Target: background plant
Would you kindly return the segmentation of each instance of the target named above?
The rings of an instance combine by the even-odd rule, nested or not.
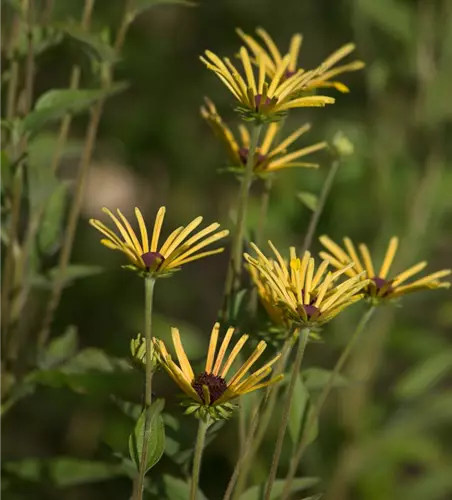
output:
[[[305,110],[302,117],[290,116],[285,125],[289,131],[307,121],[312,123],[311,141],[330,139],[339,128],[353,141],[356,153],[342,164],[320,220],[319,234],[326,233],[336,240],[347,234],[384,252],[389,237],[399,233],[404,253],[397,264],[402,269],[418,258],[427,258],[435,269],[445,268],[450,250],[450,147],[446,139],[450,128],[451,14],[449,2],[360,0],[331,3],[326,1],[313,3],[289,2],[277,10],[272,2],[226,2],[213,6],[203,2],[197,9],[163,6],[141,11],[130,26],[118,59],[113,50],[127,5],[122,2],[98,2],[89,17],[81,2],[3,2],[3,116],[2,193],[2,251],[3,279],[13,270],[21,291],[10,311],[2,352],[2,391],[4,395],[3,470],[7,493],[16,498],[83,495],[98,498],[123,498],[130,493],[130,481],[120,460],[112,461],[112,450],[127,456],[127,438],[137,416],[122,400],[140,403],[141,379],[124,360],[126,344],[142,327],[142,291],[134,276],[115,267],[120,259],[100,247],[87,224],[79,224],[62,283],[61,254],[76,198],[80,166],[90,164],[78,205],[83,218],[97,217],[101,206],[141,207],[148,216],[171,198],[171,223],[178,224],[202,213],[228,224],[228,211],[236,197],[237,183],[228,175],[218,179],[216,169],[224,164],[224,153],[197,114],[204,93],[212,97],[223,117],[234,120],[229,97],[196,58],[208,46],[225,55],[237,50],[236,24],[248,32],[262,24],[284,48],[293,32],[304,32],[303,61],[311,67],[344,42],[354,40],[368,69],[347,77],[352,93],[342,96],[325,112]],[[451,324],[450,301],[441,293],[425,293],[408,298],[401,309],[384,309],[374,318],[349,367],[350,385],[328,401],[320,422],[321,433],[303,459],[302,476],[320,476],[333,498],[447,498],[451,493],[450,464],[450,339],[445,335]],[[184,343],[192,359],[201,356],[220,304],[227,256],[193,265],[174,280],[163,280],[156,302],[154,328],[159,337],[168,339],[170,324],[178,324],[188,337]],[[279,176],[272,189],[266,231],[280,247],[302,243],[313,205],[327,174],[328,159],[325,155],[319,171],[295,171]],[[325,328],[323,344],[313,344],[306,356],[302,381],[306,398],[299,398],[294,419],[304,413],[327,378],[322,368],[331,369],[362,311],[352,309]],[[164,408],[168,447],[152,473],[161,478],[157,495],[184,498],[185,484],[173,463],[189,463],[196,423],[185,417],[171,418],[174,408]],[[225,489],[235,462],[234,449],[226,445],[236,440],[236,425],[226,425],[206,449],[200,485],[208,498],[218,498]],[[260,452],[252,467],[252,484],[264,484],[276,433],[277,418],[271,421]],[[56,283],[67,286],[52,317],[46,348],[37,350],[37,338]],[[28,248],[22,278],[18,247],[10,241],[25,242],[30,219],[41,212],[37,248]],[[46,113],[30,112],[48,90],[67,88],[78,66],[82,76],[77,87],[93,93],[52,95],[42,105]],[[62,129],[60,121],[67,111],[75,111],[57,170],[52,167]],[[103,108],[91,157],[87,162],[87,130],[100,103]],[[256,227],[259,211],[259,196],[251,196],[248,228]],[[172,388],[161,378],[156,397],[168,395]],[[11,216],[19,220],[16,234],[9,232]],[[288,466],[290,443],[281,463],[282,472]],[[8,83],[18,81],[13,96]],[[21,339],[12,349],[9,339]],[[163,2],[135,2],[144,6]],[[115,84],[127,80],[128,88]],[[9,327],[20,333],[11,337]]]

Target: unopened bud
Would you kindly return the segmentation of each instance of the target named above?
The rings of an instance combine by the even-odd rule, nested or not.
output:
[[[332,142],[333,147],[336,152],[340,157],[349,156],[354,153],[354,145],[349,139],[342,131],[338,131],[333,137]]]

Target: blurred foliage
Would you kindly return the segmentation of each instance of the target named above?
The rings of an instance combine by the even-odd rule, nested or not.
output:
[[[337,96],[336,104],[324,110],[308,109],[287,119],[286,127],[293,131],[301,118],[314,124],[309,139],[331,141],[339,129],[351,140],[355,153],[342,161],[317,231],[339,239],[346,234],[382,252],[390,235],[400,234],[403,248],[394,267],[408,266],[419,258],[428,259],[433,270],[451,266],[452,239],[452,143],[446,139],[452,134],[452,3],[447,0],[354,0],[278,3],[267,0],[200,2],[169,0],[137,0],[129,18],[131,23],[120,55],[113,46],[123,14],[124,1],[95,2],[89,30],[79,27],[84,2],[2,1],[2,275],[8,275],[9,258],[19,263],[26,236],[26,223],[36,217],[36,244],[31,245],[12,289],[22,287],[8,309],[15,336],[5,335],[2,322],[2,492],[12,499],[127,498],[135,468],[127,456],[128,440],[139,414],[142,378],[127,359],[130,340],[142,329],[143,293],[140,280],[119,268],[120,258],[102,247],[86,219],[99,216],[101,206],[120,207],[129,215],[137,205],[151,220],[160,204],[168,207],[166,227],[176,227],[201,214],[230,226],[230,211],[237,195],[237,180],[216,170],[226,165],[223,151],[198,113],[204,94],[212,98],[227,122],[237,121],[228,94],[197,59],[206,47],[222,55],[235,54],[241,44],[233,29],[240,27],[249,32],[262,25],[283,48],[294,32],[303,32],[302,61],[307,68],[316,65],[341,44],[354,40],[367,69],[346,76],[351,93]],[[452,434],[451,345],[452,307],[449,291],[418,294],[404,300],[402,309],[379,309],[322,414],[292,490],[317,499],[311,489],[327,492],[324,498],[363,500],[443,500],[452,496]],[[204,354],[208,333],[220,307],[227,261],[226,254],[189,266],[172,279],[158,282],[155,306],[154,335],[166,340],[172,325],[182,328],[188,357],[196,360]],[[266,233],[278,246],[300,245],[329,168],[327,155],[319,154],[320,169],[286,171],[273,183]],[[189,486],[178,470],[188,471],[195,433],[194,421],[183,415],[171,386],[158,374],[154,391],[167,399],[165,409],[157,411],[158,426],[165,422],[166,436],[148,486],[150,498],[187,499]],[[359,305],[326,327],[321,341],[309,346],[291,419],[289,437],[298,436],[311,406],[362,312]],[[236,461],[237,419],[210,430],[201,476],[201,498],[221,498]],[[84,148],[87,124],[100,102],[104,108],[89,169],[70,263],[60,276],[58,262]],[[265,483],[280,416],[277,411],[252,470],[253,485]],[[64,291],[45,347],[36,347],[50,293],[59,278]],[[58,172],[51,165],[59,143],[59,121],[69,112],[74,114],[69,136],[62,149]],[[253,238],[258,221],[260,185],[253,187],[247,237]],[[30,39],[34,56],[32,100],[27,103],[26,81]],[[17,114],[10,111],[10,80],[18,79]],[[244,500],[261,499],[260,486],[252,486],[239,497]],[[292,444],[288,436],[279,477],[287,471]],[[80,88],[68,88],[73,65],[80,69]],[[20,206],[16,235],[9,230]],[[33,20],[28,19],[23,5],[33,5]],[[282,485],[276,482],[275,500]]]

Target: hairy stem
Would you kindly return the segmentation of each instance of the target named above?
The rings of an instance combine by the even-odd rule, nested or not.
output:
[[[240,280],[242,264],[242,253],[249,193],[252,182],[256,151],[262,127],[262,124],[254,124],[252,130],[247,162],[241,184],[239,196],[237,204],[237,216],[235,229],[233,237],[231,255],[226,279],[224,303],[222,314],[223,320],[230,317],[231,307],[233,295],[236,293],[240,285]]]
[[[235,465],[234,470],[227,487],[223,500],[229,500],[234,492],[234,499],[240,497],[245,487],[252,460],[260,445],[265,435],[269,423],[275,407],[276,399],[278,394],[279,384],[267,388],[265,393],[259,404],[253,409],[250,427],[247,432],[247,439],[240,455]],[[284,372],[288,357],[291,351],[293,343],[292,338],[287,339],[282,348],[282,355],[276,366],[275,371],[276,376]],[[260,419],[260,412],[265,405],[265,411]],[[237,482],[237,488],[234,487]]]
[[[273,183],[273,178],[274,177],[270,176],[265,179],[263,193],[262,191],[260,202],[260,208],[258,224],[256,233],[255,238],[255,244],[259,247],[261,247],[264,239],[265,229],[269,205],[270,198],[270,194],[272,189]],[[252,317],[256,316],[258,305],[258,297],[257,288],[253,287],[250,300],[250,313]]]
[[[192,473],[190,492],[190,500],[196,500],[198,495],[198,488],[201,465],[204,448],[206,433],[210,423],[208,415],[206,420],[199,418],[198,429],[194,453]]]
[[[152,360],[153,356],[152,329],[152,315],[155,278],[147,277],[145,280],[145,329],[146,361],[146,369],[144,389],[144,398],[146,415],[144,428],[143,445],[141,455],[140,465],[134,485],[133,499],[137,500],[141,500],[143,496],[145,474],[146,474],[148,455],[148,445],[150,437],[150,431],[152,415],[151,411],[152,399],[152,385],[153,371]]]
[[[298,447],[292,456],[282,495],[280,500],[285,500],[289,495],[291,488],[299,463],[308,444],[309,435],[311,430],[319,416],[323,406],[333,387],[336,378],[343,368],[356,342],[361,335],[367,325],[375,310],[375,306],[371,306],[365,312],[361,318],[354,332],[335,365],[333,370],[318,399],[317,400],[312,412],[311,412]]]
[[[269,478],[267,482],[264,498],[264,500],[270,500],[273,486],[276,478],[277,470],[283,446],[284,439],[288,423],[291,405],[294,394],[297,377],[299,376],[301,364],[303,358],[309,335],[309,328],[305,328],[300,331],[296,355],[289,384],[287,391],[277,438],[269,474]]]

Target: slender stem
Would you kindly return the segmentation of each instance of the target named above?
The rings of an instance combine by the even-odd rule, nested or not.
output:
[[[290,492],[291,488],[299,463],[308,444],[309,435],[311,430],[319,416],[323,406],[333,387],[336,378],[343,368],[351,353],[356,342],[361,335],[367,325],[375,310],[376,306],[371,305],[362,316],[348,343],[342,352],[337,362],[314,407],[312,412],[311,412],[298,447],[292,456],[282,495],[280,500],[286,500]]]
[[[22,257],[17,267],[16,281],[21,284],[21,291],[13,308],[13,316],[18,317],[27,300],[30,291],[31,285],[27,271],[27,265],[29,265],[29,256],[34,244],[36,235],[39,229],[41,221],[46,205],[45,199],[36,209],[34,213],[30,214],[30,220],[27,227],[24,239]],[[61,123],[60,130],[53,154],[51,165],[51,169],[52,173],[56,173],[61,157],[62,152],[68,135],[73,115],[67,114],[63,119]],[[88,29],[94,4],[94,0],[85,0],[81,23],[82,29]],[[73,66],[70,78],[70,89],[77,89],[79,85],[81,71],[79,66]],[[50,11],[44,14],[48,20],[51,13],[52,6],[50,1],[48,7]]]
[[[207,415],[207,421],[201,418],[199,419],[198,430],[195,447],[194,454],[192,474],[191,482],[190,495],[190,500],[196,500],[198,496],[198,488],[201,465],[202,457],[203,453],[206,434],[208,428],[210,424],[209,418]]]
[[[61,297],[66,272],[70,259],[76,230],[88,172],[97,134],[98,127],[102,113],[104,101],[100,100],[93,106],[84,148],[79,166],[74,197],[70,212],[66,231],[62,249],[60,255],[58,272],[53,284],[51,295],[44,316],[43,324],[38,336],[38,346],[42,347],[45,344],[50,333],[50,328]],[[132,19],[130,15],[132,0],[126,0],[125,5],[125,10],[117,36],[122,44],[125,37],[125,32]],[[103,79],[104,85],[110,84],[110,78]],[[121,43],[115,43],[115,48],[119,51],[121,47]],[[111,74],[111,68],[107,67],[107,73]]]
[[[64,145],[66,141],[69,131],[72,119],[72,114],[67,114],[62,120],[59,133],[52,160],[51,166],[51,170],[54,174],[57,171],[60,161]],[[88,30],[91,20],[95,0],[85,0],[82,16],[81,25],[82,30]],[[74,65],[71,71],[69,88],[73,90],[77,89],[79,87],[81,74],[81,69],[78,65]]]
[[[8,330],[11,320],[11,307],[12,297],[16,292],[15,286],[18,282],[16,277],[17,271],[17,262],[21,255],[15,255],[14,251],[17,243],[24,175],[21,165],[19,164],[14,178],[11,207],[12,206],[9,230],[9,244],[5,261],[5,274],[2,285],[2,323],[4,334]],[[24,114],[28,113],[31,106],[34,77],[33,25],[33,0],[23,0],[21,5],[26,18],[27,48],[27,54],[25,72],[25,99]],[[16,113],[16,99],[18,80],[18,65],[16,61],[12,61],[11,74],[8,91],[7,108],[7,118],[12,119]],[[13,139],[11,159],[16,160],[21,157],[26,148],[26,141],[23,136],[15,144],[16,138]],[[19,27],[19,19],[15,18],[7,51],[12,60]],[[15,359],[16,341],[13,337],[6,354],[10,357]]]
[[[247,423],[246,418],[246,414],[242,408],[239,412],[238,418],[239,450],[239,457],[243,453],[246,441]],[[243,406],[244,396],[241,396],[239,400],[241,406]],[[244,363],[240,356],[240,354],[238,358],[240,364]]]
[[[53,10],[54,6],[54,0],[46,0],[43,7],[42,12],[42,22],[44,25],[48,23],[50,23]]]
[[[279,387],[279,384],[268,387],[263,397],[257,406],[253,410],[253,415],[246,442],[241,454],[236,463],[234,470],[227,487],[223,500],[229,500],[234,492],[234,498],[238,498],[245,487],[248,474],[253,458],[259,447],[266,433],[267,428],[274,410]],[[283,374],[293,343],[292,338],[287,339],[282,348],[282,355],[275,369],[275,375]],[[261,409],[265,404],[265,411],[260,420],[259,418]],[[237,489],[233,490],[237,481]]]
[[[262,124],[254,124],[252,129],[250,145],[248,152],[248,156],[244,174],[242,178],[239,196],[237,204],[237,216],[235,230],[233,238],[231,256],[226,279],[224,303],[222,314],[223,320],[229,316],[232,296],[239,289],[242,264],[242,259],[243,243],[249,194],[253,176],[253,170],[255,162],[255,156],[262,127]]]
[[[315,211],[313,213],[303,242],[301,254],[303,255],[310,247],[321,215],[323,211],[325,204],[333,184],[334,179],[340,164],[339,158],[335,157],[332,162],[329,171],[322,188]]]
[[[270,196],[273,184],[273,176],[268,176],[264,182],[264,188],[262,194],[261,193],[259,218],[255,238],[255,243],[259,248],[262,245],[264,237],[268,210],[269,206]],[[258,297],[257,288],[253,287],[251,294],[250,303],[250,314],[253,318],[256,316],[258,304]]]
[[[20,19],[19,15],[15,15],[12,24],[10,37],[6,51],[7,59],[10,63],[10,75],[8,83],[8,88],[6,104],[6,120],[12,120],[16,113],[16,103],[19,69],[19,64],[14,55],[15,46],[20,26]]]
[[[32,104],[33,96],[34,74],[35,65],[34,58],[33,35],[34,4],[33,0],[27,0],[26,4],[27,30],[27,52],[25,76],[25,99],[24,114],[26,115],[30,111]]]
[[[32,105],[35,70],[34,49],[33,33],[34,11],[34,0],[23,0],[22,7],[26,21],[27,53],[25,67],[25,77],[23,94],[23,106],[20,112],[25,116],[30,112]],[[12,268],[12,279],[10,284],[11,290],[6,292],[11,294],[11,305],[8,304],[9,309],[7,318],[11,326],[16,326],[17,315],[14,312],[17,299],[20,295],[19,291],[22,285],[21,264],[24,255],[23,248],[14,261]],[[18,357],[18,352],[21,339],[18,330],[12,332],[11,342],[8,354],[10,358],[16,360]],[[18,142],[17,156],[21,157],[26,154],[27,146],[27,135],[21,135]],[[16,200],[19,204],[20,211],[20,200]]]
[[[270,500],[272,490],[276,477],[277,471],[289,418],[291,404],[295,389],[296,381],[299,374],[301,363],[303,358],[309,335],[309,329],[307,327],[300,332],[299,337],[297,351],[287,392],[284,404],[282,417],[273,456],[264,498],[264,500]]]
[[[4,271],[2,276],[1,299],[1,305],[2,339],[8,339],[7,334],[10,321],[11,310],[10,306],[12,291],[11,291],[13,280],[15,264],[16,262],[15,251],[17,243],[17,235],[20,213],[20,202],[22,194],[23,184],[23,172],[22,165],[19,165],[17,170],[14,176],[12,198],[11,213],[8,231],[8,245],[6,251],[4,266]],[[10,352],[6,353],[10,358]]]
[[[150,437],[150,428],[152,416],[151,410],[152,400],[152,387],[153,369],[152,362],[153,354],[152,331],[152,315],[155,278],[148,276],[145,280],[145,330],[146,358],[146,369],[144,389],[144,404],[146,413],[144,429],[143,445],[141,455],[140,465],[134,485],[134,491],[133,498],[136,500],[141,500],[143,495],[144,481],[147,467],[148,453],[148,445]]]
[[[94,146],[103,106],[103,102],[99,101],[93,108],[88,128],[86,140],[78,172],[76,184],[76,189],[70,211],[64,241],[59,260],[59,267],[57,275],[54,280],[50,298],[45,313],[42,327],[38,337],[38,347],[44,346],[50,333],[50,329],[54,315],[59,303],[62,291],[67,267],[69,263],[76,231],[87,175]]]
[[[268,211],[271,191],[273,186],[273,176],[268,176],[264,182],[264,187],[263,191],[261,195],[259,216],[256,234],[255,237],[255,242],[257,246],[261,246],[263,242]]]

